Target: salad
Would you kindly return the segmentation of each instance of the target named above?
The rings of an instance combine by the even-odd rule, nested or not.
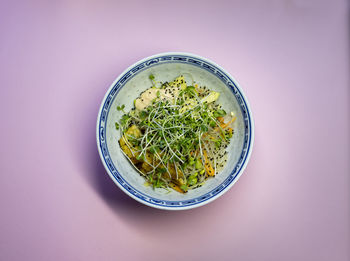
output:
[[[120,131],[121,136],[119,143],[121,150],[131,163],[146,180],[145,185],[150,185],[154,188],[171,188],[182,193],[200,186],[208,179],[216,176],[225,165],[227,161],[227,148],[234,133],[232,125],[236,118],[233,112],[227,113],[217,101],[221,93],[210,90],[205,86],[200,86],[194,82],[189,86],[182,74],[171,82],[156,82],[154,75],[150,75],[151,87],[142,93],[134,102],[134,108],[125,113],[125,105],[117,106],[118,110],[124,113],[119,122],[115,123],[116,129]]]

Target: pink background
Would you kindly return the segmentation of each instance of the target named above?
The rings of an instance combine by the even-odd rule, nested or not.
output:
[[[296,0],[236,1],[77,1],[0,1],[0,95],[1,139],[0,154],[0,260],[254,260],[350,260],[350,234],[349,125],[349,8],[345,0],[327,1]],[[95,127],[98,108],[109,85],[124,69],[141,58],[164,51],[181,51],[192,52],[213,60],[230,72],[241,84],[251,103],[256,125],[255,147],[248,167],[238,183],[221,198],[203,207],[183,212],[167,212],[146,207],[127,197],[108,177],[98,157],[95,139]]]

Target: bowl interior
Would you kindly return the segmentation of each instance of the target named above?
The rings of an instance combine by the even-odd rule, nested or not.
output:
[[[101,115],[106,125],[100,124],[103,132],[101,136],[105,145],[102,150],[110,174],[116,183],[139,200],[148,202],[150,204],[163,205],[167,206],[178,205],[195,204],[215,194],[209,192],[216,191],[218,193],[226,187],[234,178],[233,173],[238,174],[240,165],[243,165],[242,158],[246,154],[247,130],[247,118],[246,109],[239,93],[235,93],[235,86],[229,88],[226,81],[224,81],[215,73],[202,67],[181,61],[179,62],[157,63],[151,64],[132,73],[132,67],[129,76],[127,72],[122,77],[118,84],[114,82],[114,88],[110,89],[110,95],[107,96],[106,101],[109,104],[102,111]],[[202,187],[192,190],[185,194],[181,194],[172,190],[158,189],[154,190],[151,186],[145,186],[145,179],[138,173],[121,152],[118,142],[120,138],[120,133],[115,128],[115,122],[119,121],[124,112],[116,110],[117,106],[124,104],[126,112],[133,108],[133,101],[145,90],[152,86],[149,77],[150,73],[154,75],[157,81],[170,81],[183,74],[190,86],[193,80],[200,85],[205,86],[212,90],[220,92],[220,96],[218,101],[228,113],[232,111],[236,114],[237,119],[234,123],[234,135],[229,147],[227,148],[228,154],[227,164],[221,172],[214,178],[208,180]]]

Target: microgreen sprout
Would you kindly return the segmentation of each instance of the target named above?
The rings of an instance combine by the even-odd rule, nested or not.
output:
[[[120,106],[117,106],[117,110],[119,111],[123,111],[125,114],[125,110],[124,112],[125,105],[124,104]]]
[[[225,150],[233,135],[233,129],[226,124],[223,117],[229,117],[224,109],[213,100],[208,100],[209,90],[197,86],[183,86],[184,82],[183,78],[178,77],[176,81],[162,83],[147,106],[141,109],[135,108],[128,113],[124,113],[125,105],[117,106],[117,110],[124,112],[119,123],[115,123],[115,128],[120,130],[124,145],[122,149],[139,171],[144,174],[148,181],[154,188],[167,187],[172,187],[177,190],[185,193],[190,189],[200,186],[208,178],[216,175],[218,170],[222,169],[225,165],[227,152]],[[150,73],[149,78],[155,87],[154,75]],[[215,100],[220,96],[217,93]]]

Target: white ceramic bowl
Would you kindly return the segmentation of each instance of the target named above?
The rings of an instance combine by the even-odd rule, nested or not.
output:
[[[254,125],[251,111],[247,100],[237,82],[222,68],[213,62],[207,59],[194,54],[173,52],[175,53],[163,53],[151,56],[137,62],[128,68],[112,83],[103,100],[98,114],[97,125],[97,146],[102,161],[111,179],[129,196],[146,205],[160,209],[173,210],[182,210],[202,206],[216,199],[229,190],[241,175],[247,164],[252,151],[254,136]],[[148,76],[153,73],[159,81],[169,81],[184,73],[189,73],[198,84],[206,86],[221,93],[218,101],[227,112],[234,111],[237,117],[234,126],[235,133],[228,149],[228,161],[223,170],[214,178],[209,180],[201,187],[182,194],[175,191],[169,192],[164,189],[154,189],[150,186],[144,186],[145,179],[138,173],[121,152],[118,142],[120,134],[115,128],[115,122],[119,120],[123,113],[116,109],[118,105],[125,104],[125,110],[129,111],[133,106],[133,101],[139,96],[141,92],[152,86]]]

